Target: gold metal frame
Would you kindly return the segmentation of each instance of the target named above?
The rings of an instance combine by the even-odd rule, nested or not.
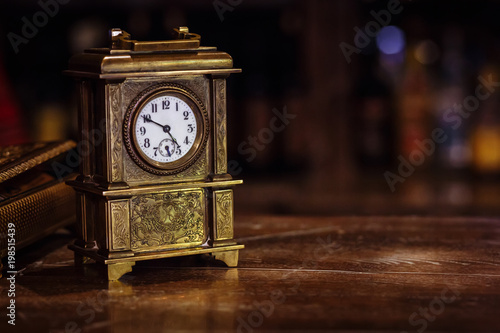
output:
[[[170,175],[178,173],[187,169],[200,157],[208,140],[210,125],[209,127],[208,113],[202,101],[189,89],[180,85],[172,83],[163,83],[151,87],[140,93],[131,103],[126,112],[123,131],[124,137],[124,141],[127,151],[134,162],[143,169],[148,172],[159,175]],[[175,161],[162,163],[151,159],[142,152],[138,147],[135,129],[138,115],[141,109],[150,101],[157,97],[166,95],[177,97],[187,103],[193,111],[197,125],[197,132],[194,144],[188,152],[182,157]]]

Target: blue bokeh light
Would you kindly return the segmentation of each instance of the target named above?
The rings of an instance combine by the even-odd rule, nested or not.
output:
[[[376,41],[378,49],[383,53],[388,55],[400,53],[404,49],[405,45],[405,39],[404,32],[396,26],[386,26],[380,30],[377,36]]]

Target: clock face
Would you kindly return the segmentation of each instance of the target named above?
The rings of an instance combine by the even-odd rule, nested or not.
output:
[[[194,94],[185,88],[172,84],[163,84],[151,88],[141,94],[133,101],[126,114],[124,125],[124,136],[126,147],[133,160],[142,168],[149,172],[161,175],[166,175],[179,172],[190,166],[200,155],[208,136],[208,117],[204,106]]]
[[[146,156],[153,161],[161,163],[175,162],[185,156],[192,149],[195,142],[198,131],[198,126],[194,110],[183,100],[176,96],[167,94],[155,97],[142,106],[138,113],[134,128],[136,147]]]

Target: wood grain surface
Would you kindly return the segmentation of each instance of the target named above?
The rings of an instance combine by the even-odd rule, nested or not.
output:
[[[119,281],[109,283],[100,275],[99,268],[90,264],[84,272],[73,267],[72,252],[65,247],[74,237],[66,231],[62,231],[16,254],[17,266],[22,272],[16,276],[16,327],[8,325],[6,315],[8,283],[5,278],[0,281],[1,332],[305,332],[500,332],[500,218],[370,217],[244,216],[237,216],[235,230],[237,239],[247,246],[240,253],[240,268],[230,270],[206,257],[196,257],[138,262],[133,271]]]

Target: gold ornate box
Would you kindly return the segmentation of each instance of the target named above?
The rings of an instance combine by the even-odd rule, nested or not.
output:
[[[0,147],[0,259],[6,257],[9,252],[13,253],[51,233],[60,228],[75,222],[75,195],[73,189],[65,184],[65,180],[72,179],[76,175],[64,171],[73,171],[65,163],[64,158],[67,152],[77,145],[72,141],[63,142],[44,142],[4,147]],[[10,264],[11,260],[7,260],[7,270],[16,271],[15,263]],[[62,166],[59,170],[56,166]],[[57,160],[62,157],[62,161]]]
[[[132,40],[127,32],[117,29],[110,30],[110,48],[88,50],[70,60],[68,74],[76,79],[79,92],[79,110],[80,140],[90,143],[82,146],[80,176],[69,184],[76,190],[79,238],[70,248],[75,251],[76,263],[85,263],[90,258],[107,265],[108,278],[113,281],[131,270],[136,261],[168,257],[208,253],[230,266],[237,266],[239,245],[233,240],[233,186],[243,182],[234,179],[227,173],[226,124],[226,78],[232,73],[237,73],[242,70],[233,68],[232,57],[212,47],[200,47],[200,36],[189,32],[186,27],[175,29],[174,39],[154,42],[140,42]]]

